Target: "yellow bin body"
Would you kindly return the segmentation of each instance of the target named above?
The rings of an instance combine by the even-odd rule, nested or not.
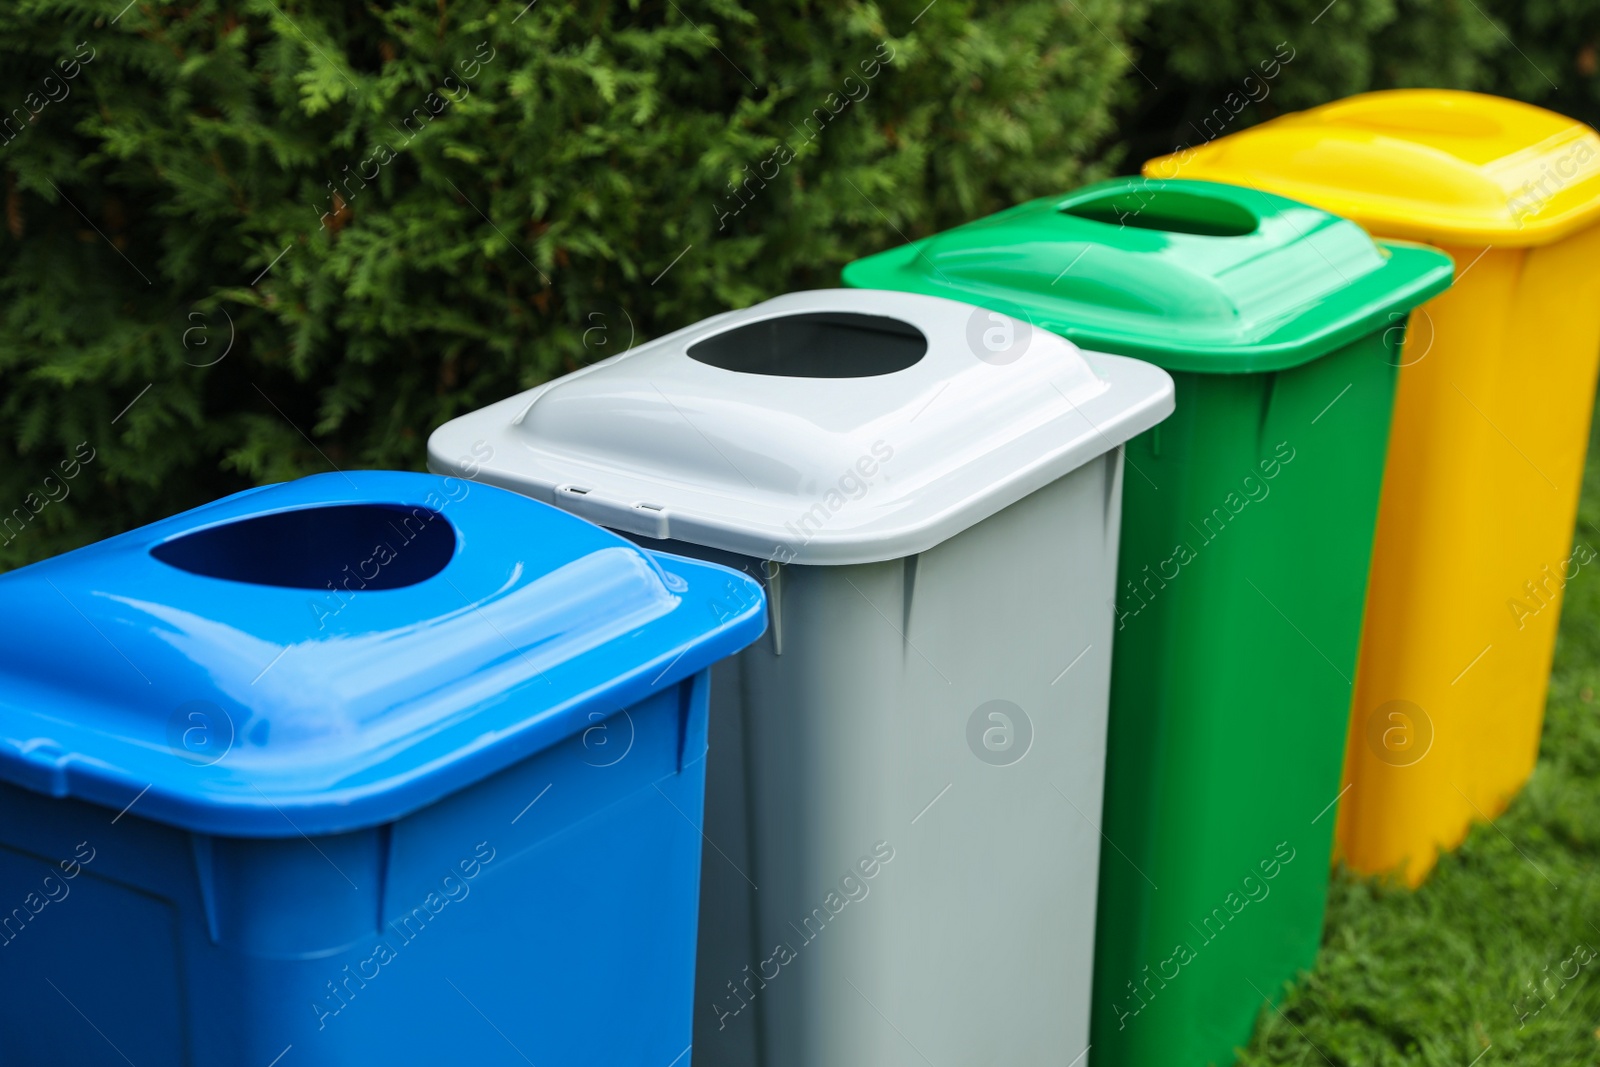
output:
[[[1455,286],[1415,312],[1403,350],[1354,694],[1336,852],[1360,872],[1399,872],[1413,886],[1427,876],[1442,849],[1459,844],[1473,820],[1496,817],[1527,779],[1536,759],[1563,586],[1600,548],[1572,537],[1600,356],[1600,138],[1588,127],[1543,109],[1494,97],[1454,91],[1406,90],[1363,94],[1146,163],[1148,176],[1199,178],[1264,189],[1351,218],[1377,237],[1417,239],[1440,246],[1456,260]]]

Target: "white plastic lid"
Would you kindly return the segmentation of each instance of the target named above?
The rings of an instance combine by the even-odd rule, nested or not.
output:
[[[952,300],[897,292],[841,289],[794,293],[709,319],[445,424],[429,438],[429,467],[522,492],[614,529],[655,538],[670,538],[781,562],[842,565],[898,558],[927,550],[1165,419],[1173,407],[1173,384],[1167,373],[1142,361],[1091,352],[1019,320]]]

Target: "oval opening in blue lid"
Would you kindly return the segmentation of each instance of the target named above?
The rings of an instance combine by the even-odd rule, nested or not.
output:
[[[390,546],[385,561],[372,579],[362,575],[364,591],[396,590],[421,583],[442,571],[456,552],[457,536],[450,522],[434,509],[376,504],[349,504],[306,508],[246,518],[186,534],[151,548],[151,554],[162,562],[192,574],[249,584],[322,590],[338,583],[344,572],[373,557],[378,546]]]

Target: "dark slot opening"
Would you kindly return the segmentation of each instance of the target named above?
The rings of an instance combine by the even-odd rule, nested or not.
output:
[[[927,351],[927,340],[919,329],[901,320],[882,316],[843,312],[821,312],[799,314],[748,324],[695,343],[686,351],[691,359],[722,369],[744,373],[815,378],[845,378],[881,375],[903,370],[917,363]]]
[[[388,591],[417,584],[439,573],[450,562],[456,547],[456,531],[440,513],[424,507],[405,508],[398,505],[361,504],[315,507],[250,518],[182,536],[153,548],[151,554],[166,564],[197,575],[245,583],[325,590],[330,582],[342,589],[350,576],[356,579],[351,588]]]
[[[1219,237],[1246,236],[1258,229],[1259,221],[1249,210],[1229,201],[1188,191],[1145,187],[1114,192],[1063,208],[1063,212],[1072,216],[1102,223],[1150,230]]]

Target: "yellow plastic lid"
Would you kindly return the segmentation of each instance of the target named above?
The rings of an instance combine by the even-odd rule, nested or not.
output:
[[[1550,243],[1600,220],[1600,135],[1586,125],[1544,109],[1494,96],[1450,90],[1394,90],[1359,95],[1303,112],[1289,114],[1239,133],[1146,162],[1147,176],[1198,178],[1264,189],[1352,219],[1373,234],[1455,245],[1526,246]]]

